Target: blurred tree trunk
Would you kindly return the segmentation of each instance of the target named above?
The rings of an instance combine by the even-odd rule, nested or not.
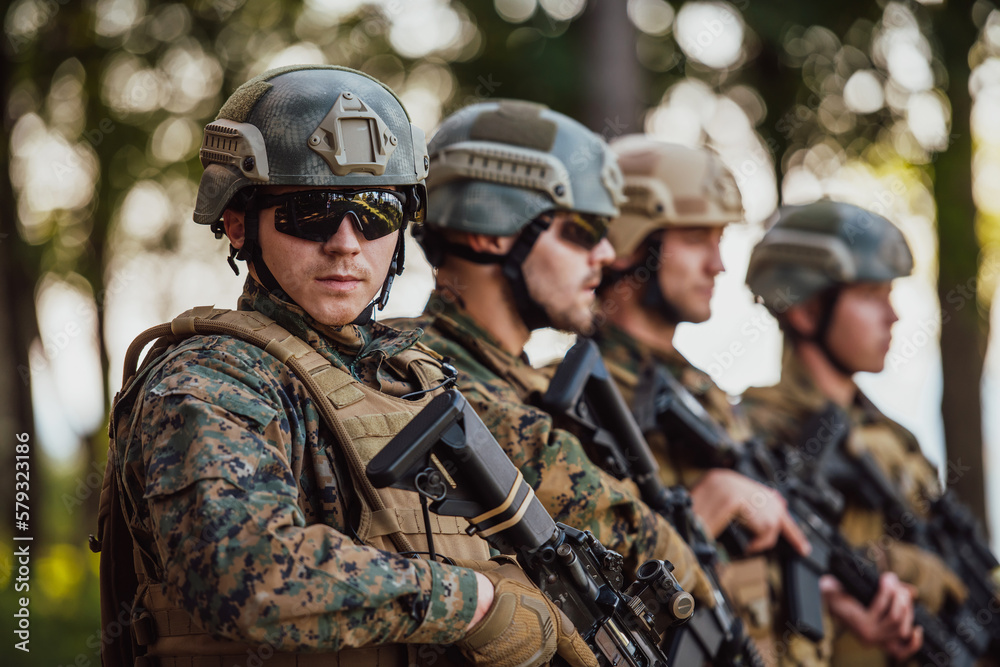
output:
[[[145,132],[138,132],[133,126],[118,122],[113,125],[114,131],[105,133],[99,129],[105,120],[111,120],[110,110],[102,98],[99,77],[103,70],[103,63],[107,58],[107,49],[95,45],[84,31],[73,31],[74,42],[65,56],[76,55],[83,65],[86,76],[84,83],[86,116],[85,131],[97,132],[101,140],[93,147],[98,155],[98,169],[94,204],[89,211],[93,219],[87,252],[79,259],[78,270],[90,285],[94,296],[96,340],[101,376],[101,388],[105,415],[109,412],[111,399],[108,379],[110,364],[105,333],[105,312],[107,289],[107,239],[117,203],[114,196],[120,193],[113,187],[110,174],[113,155],[129,142],[141,146],[146,140]],[[94,461],[102,467],[106,461],[108,443],[106,421],[95,430],[83,436],[80,445],[87,462]],[[83,500],[84,534],[91,532],[96,525],[99,507],[100,493],[92,493]],[[81,9],[79,15],[69,19],[72,25],[87,25],[90,19],[86,15],[86,10]]]
[[[769,40],[762,40],[761,49],[746,77],[749,83],[757,89],[763,99],[766,110],[766,118],[758,129],[774,160],[779,197],[780,198],[782,180],[784,176],[784,160],[797,126],[795,112],[800,85],[791,74],[791,70],[782,65],[780,55],[781,46]]]
[[[935,23],[943,59],[949,74],[948,93],[951,104],[951,140],[948,148],[937,157],[935,164],[934,193],[937,204],[939,256],[938,290],[942,309],[941,347],[944,391],[942,401],[947,460],[946,480],[985,524],[986,508],[984,483],[981,384],[989,324],[988,313],[979,307],[975,289],[979,264],[980,249],[975,230],[976,211],[971,190],[972,143],[970,122],[971,102],[969,91],[969,52],[978,35],[966,2],[936,12]]]
[[[107,413],[110,404],[108,377],[109,363],[103,324],[107,235],[114,210],[114,190],[109,177],[111,158],[127,141],[140,146],[145,142],[147,129],[140,132],[123,123],[115,123],[115,131],[106,133],[99,131],[102,119],[110,119],[110,111],[101,98],[99,78],[109,51],[108,47],[94,41],[92,33],[92,8],[84,4],[64,6],[50,21],[47,43],[33,56],[31,77],[45,92],[53,83],[53,77],[69,59],[78,59],[84,70],[84,133],[93,132],[100,140],[88,139],[99,159],[94,200],[87,211],[92,220],[86,249],[70,267],[58,266],[48,268],[57,271],[75,271],[87,281],[94,296],[97,313],[95,324],[101,375],[100,393]],[[85,465],[80,468],[85,478],[92,460],[104,465],[107,449],[106,427],[102,424],[96,431],[82,435],[78,442]],[[83,539],[96,525],[100,488],[93,492],[75,498],[82,503],[80,517],[72,522],[78,529],[78,538]],[[66,140],[73,144],[81,142],[82,136],[66,136]]]
[[[648,86],[637,58],[635,48],[636,40],[635,29],[627,15],[625,2],[609,2],[605,0],[590,3],[579,21],[583,39],[577,41],[582,67],[584,107],[578,116],[583,123],[609,141],[621,135],[643,131],[642,112],[651,104],[647,94]]]
[[[0,367],[3,371],[0,375],[0,461],[4,462],[3,469],[11,472],[0,480],[0,503],[7,508],[14,508],[14,483],[16,434],[25,433],[29,434],[30,498],[40,500],[44,483],[39,459],[35,454],[38,444],[34,427],[29,364],[29,346],[39,335],[33,294],[37,278],[38,251],[24,243],[16,229],[17,208],[10,176],[10,132],[17,118],[11,117],[10,96],[14,71],[20,66],[11,56],[7,47],[0,50],[0,97],[5,103],[2,113],[2,136],[0,142]],[[8,512],[3,526],[16,536],[26,534],[15,529],[13,512]],[[39,534],[34,523],[29,534]],[[36,509],[33,518],[37,519],[41,516]]]

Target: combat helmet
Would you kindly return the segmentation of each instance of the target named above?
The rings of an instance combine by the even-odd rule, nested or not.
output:
[[[609,230],[609,238],[619,258],[631,258],[640,247],[644,247],[643,258],[636,259],[630,267],[606,271],[602,290],[628,276],[638,275],[652,269],[645,258],[654,258],[657,266],[660,260],[661,237],[655,233],[671,227],[721,227],[744,219],[741,195],[735,180],[718,155],[706,147],[696,149],[660,141],[639,134],[625,136],[611,143],[624,175],[626,201],[621,214]],[[669,322],[679,323],[683,318],[677,308],[663,293],[659,280],[643,280],[640,302],[647,310],[658,313]]]
[[[429,143],[430,169],[427,181],[429,204],[426,222],[416,226],[415,233],[431,264],[438,267],[449,253],[475,262],[502,264],[504,274],[511,285],[522,320],[531,329],[547,326],[547,316],[529,295],[520,266],[547,225],[539,216],[560,209],[591,217],[600,237],[623,201],[621,174],[613,153],[603,139],[578,122],[541,104],[511,100],[500,100],[469,105],[446,118]],[[519,235],[515,244],[506,256],[474,252],[468,246],[447,241],[442,233],[445,229],[498,236]]]
[[[697,149],[659,141],[644,135],[623,136],[610,144],[617,155],[624,177],[625,202],[619,217],[609,231],[609,238],[619,257],[629,257],[649,235],[660,229],[683,226],[722,226],[743,220],[744,216],[740,192],[733,176],[716,153],[705,147]]]
[[[746,282],[752,292],[773,314],[781,314],[790,307],[803,302],[815,295],[834,288],[861,282],[885,282],[911,274],[914,260],[901,231],[882,216],[854,205],[825,199],[806,205],[781,207],[776,221],[754,248],[749,261]]]
[[[405,193],[406,220],[421,221],[426,209],[425,179],[429,163],[424,132],[412,124],[399,98],[385,85],[366,74],[343,67],[296,65],[269,70],[241,85],[223,105],[216,119],[207,125],[199,157],[205,169],[200,182],[193,220],[211,227],[219,239],[225,233],[220,215],[228,207],[245,210],[246,244],[238,251],[231,249],[230,264],[238,273],[233,257],[253,262],[266,288],[275,289],[277,284],[263,260],[257,239],[257,210],[254,204],[255,185],[348,186],[395,186]],[[390,268],[377,301],[380,308],[385,305],[394,276],[403,272],[403,225]]]

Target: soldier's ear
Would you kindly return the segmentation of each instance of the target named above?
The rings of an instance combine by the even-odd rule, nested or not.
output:
[[[638,263],[638,253],[633,253],[633,255],[629,257],[617,257],[612,263],[608,265],[606,270],[613,272],[620,272],[627,271]]]
[[[802,303],[791,307],[784,313],[784,317],[788,326],[801,335],[806,338],[810,338],[816,334],[818,329],[821,315],[821,304],[818,299],[814,297]]]
[[[515,236],[498,236],[476,233],[465,233],[462,241],[471,248],[474,252],[486,253],[498,255],[504,255],[509,251],[517,237]]]
[[[244,217],[243,213],[230,209],[223,210],[223,221],[226,233],[233,247],[240,249],[244,245],[245,239],[245,234]]]

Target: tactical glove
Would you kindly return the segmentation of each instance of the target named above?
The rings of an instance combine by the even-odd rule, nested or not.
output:
[[[968,589],[956,574],[936,555],[911,544],[893,541],[878,560],[883,569],[896,573],[900,579],[916,587],[918,600],[924,604],[931,613],[938,613],[948,598],[960,604],[964,602],[968,595]]]
[[[571,667],[598,667],[598,661],[583,639],[576,631],[571,621],[529,580],[518,566],[511,564],[499,565],[459,562],[458,565],[470,566],[484,574],[495,585],[494,602],[482,620],[456,645],[473,666],[508,667],[535,667],[547,663],[557,652]]]

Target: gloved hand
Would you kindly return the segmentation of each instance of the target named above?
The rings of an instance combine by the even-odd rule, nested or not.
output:
[[[893,572],[903,581],[913,585],[917,590],[917,599],[924,604],[931,613],[935,614],[939,612],[948,598],[961,605],[968,597],[968,589],[956,574],[936,555],[911,544],[896,541],[892,541],[887,549],[883,550],[878,559],[881,569]]]
[[[486,563],[457,562],[456,565],[469,566],[483,573],[495,587],[493,603],[483,619],[473,627],[469,633],[455,644],[472,665],[487,667],[536,667],[548,662],[557,653],[573,667],[598,667],[598,661],[572,623],[525,575],[518,565],[506,564],[493,567]]]

